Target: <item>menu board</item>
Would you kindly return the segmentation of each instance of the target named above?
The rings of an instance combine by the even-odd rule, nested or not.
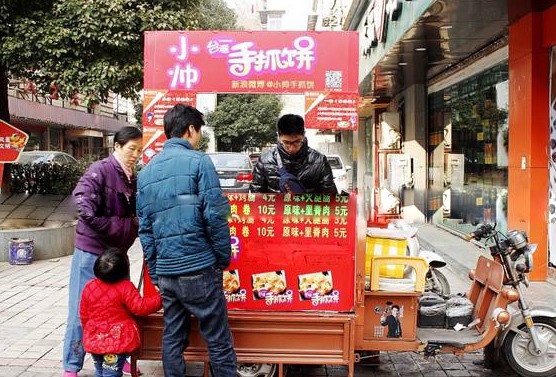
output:
[[[232,248],[231,266],[224,272],[224,289],[229,309],[288,311],[301,310],[348,312],[354,309],[355,230],[355,195],[309,194],[238,194],[228,193],[231,206],[231,216],[229,220]]]

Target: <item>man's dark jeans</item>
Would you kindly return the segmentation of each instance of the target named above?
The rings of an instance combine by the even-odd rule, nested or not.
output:
[[[159,285],[163,301],[164,313],[163,354],[163,365],[165,377],[185,377],[185,363],[183,357],[183,351],[187,348],[192,314],[198,319],[201,333],[207,344],[212,368],[216,377],[236,377],[236,356],[233,346],[233,340],[229,329],[227,308],[223,290],[222,271],[214,268],[209,268],[193,276],[159,276]]]

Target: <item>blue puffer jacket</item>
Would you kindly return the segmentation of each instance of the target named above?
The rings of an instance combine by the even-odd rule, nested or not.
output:
[[[188,141],[173,137],[165,143],[162,151],[140,172],[138,180],[137,213],[139,220],[139,235],[153,283],[157,284],[157,276],[175,276],[198,271],[211,266],[226,268],[229,264],[231,252],[229,227],[227,219],[230,212],[229,202],[222,192],[215,168],[210,157],[203,153],[194,150]]]

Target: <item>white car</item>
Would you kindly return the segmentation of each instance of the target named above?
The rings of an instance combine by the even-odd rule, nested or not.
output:
[[[72,156],[64,152],[54,151],[29,151],[27,152],[22,152],[17,162],[19,164],[35,164],[39,163],[54,164],[74,164],[78,161]]]
[[[349,183],[348,172],[351,170],[351,166],[346,166],[339,155],[326,155],[327,159],[332,169],[335,184],[338,192],[345,191],[349,191]]]

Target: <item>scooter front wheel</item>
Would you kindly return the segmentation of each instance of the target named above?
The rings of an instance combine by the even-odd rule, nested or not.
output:
[[[551,377],[556,376],[556,319],[544,317],[535,317],[534,320],[536,330],[541,346],[541,353],[537,356],[525,324],[519,327],[523,334],[519,334],[512,331],[507,335],[503,346],[506,359],[509,365],[515,372],[524,377]]]

